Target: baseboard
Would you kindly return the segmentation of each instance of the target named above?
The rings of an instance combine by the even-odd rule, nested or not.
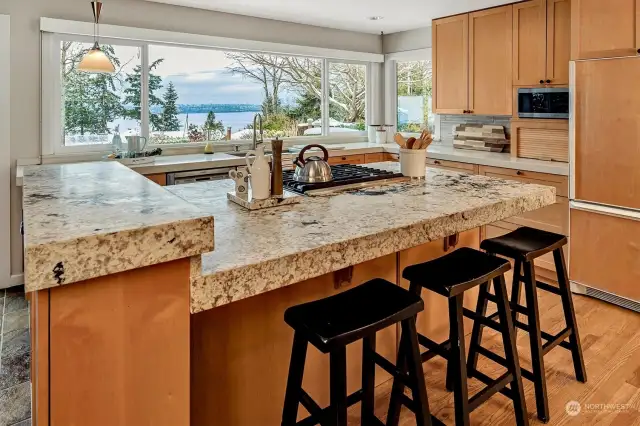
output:
[[[0,283],[0,289],[8,288],[24,284],[24,275],[22,274],[19,274],[15,275],[11,275],[7,281],[5,282]]]

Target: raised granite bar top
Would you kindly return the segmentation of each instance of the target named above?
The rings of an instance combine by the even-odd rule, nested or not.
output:
[[[214,181],[167,187],[170,191],[216,217],[216,251],[192,259],[191,298],[191,312],[196,313],[328,273],[529,211],[553,204],[555,200],[555,188],[428,168],[426,180],[397,183],[348,191],[323,197],[307,197],[299,204],[249,212],[227,200],[226,193],[233,190],[233,181]],[[398,163],[375,163],[368,166],[398,171]]]
[[[25,280],[26,291],[35,291],[201,254],[214,249],[214,228],[212,215],[185,201],[134,171],[116,162],[90,162],[84,163],[31,166],[25,167],[23,194]]]

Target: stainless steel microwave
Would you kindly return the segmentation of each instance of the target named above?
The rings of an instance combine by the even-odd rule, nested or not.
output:
[[[524,118],[553,119],[569,119],[569,89],[565,87],[560,88],[518,88],[518,118]]]

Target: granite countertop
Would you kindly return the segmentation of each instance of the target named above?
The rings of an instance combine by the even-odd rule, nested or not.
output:
[[[553,204],[555,200],[555,188],[428,168],[426,180],[398,183],[319,197],[305,197],[300,204],[250,212],[226,200],[226,192],[233,190],[233,181],[216,181],[166,187],[169,191],[216,217],[216,251],[192,259],[191,310],[196,313],[318,276],[506,218]],[[368,165],[389,170],[399,170],[399,164],[387,162]]]
[[[213,250],[213,220],[212,216],[169,192],[136,172],[116,162],[93,162],[57,165],[27,166],[24,169],[23,202],[25,278],[26,291],[35,291],[201,254]]]

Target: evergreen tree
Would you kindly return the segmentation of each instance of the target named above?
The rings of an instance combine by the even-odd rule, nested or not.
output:
[[[172,82],[169,83],[163,97],[163,102],[164,108],[161,117],[162,124],[160,130],[165,131],[180,131],[180,123],[178,119],[178,108],[176,103],[178,99],[178,94]]]
[[[224,124],[220,121],[216,121],[216,117],[214,111],[209,111],[208,115],[203,127],[207,134],[207,140],[212,140],[212,132],[219,132],[224,133]]]
[[[133,106],[124,110],[123,117],[141,121],[141,66],[139,65],[134,68],[133,73],[126,75],[125,82],[129,85],[124,91],[125,95],[124,104]],[[157,131],[162,129],[162,114],[150,112],[153,108],[157,109],[162,108],[164,104],[161,98],[154,93],[162,87],[162,77],[151,73],[165,59],[158,59],[151,64],[149,68],[149,86],[148,90],[149,94],[150,122],[153,131]]]

